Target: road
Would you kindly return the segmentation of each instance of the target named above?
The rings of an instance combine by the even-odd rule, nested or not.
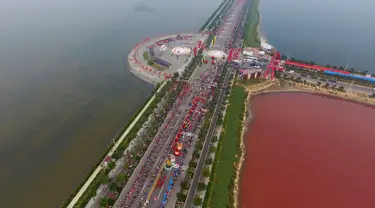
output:
[[[352,89],[352,91],[361,92],[361,93],[370,94],[375,93],[375,91],[373,88],[364,86],[356,85],[352,85],[349,83],[339,82],[323,81],[319,79],[314,79],[308,76],[301,76],[301,75],[296,73],[294,74],[290,74],[286,72],[284,72],[282,73],[289,77],[293,77],[295,78],[299,77],[303,80],[305,80],[308,82],[316,84],[318,82],[320,82],[322,86],[326,84],[327,83],[331,85],[335,85],[338,87],[342,86],[346,90]]]
[[[180,182],[179,176],[173,177],[172,175],[182,165],[188,163],[186,156],[192,153],[194,147],[190,148],[194,135],[198,133],[200,129],[203,114],[201,109],[205,107],[206,103],[206,99],[210,97],[212,87],[221,70],[220,66],[214,66],[209,64],[197,68],[194,74],[196,77],[186,84],[180,94],[176,99],[173,106],[169,111],[165,120],[137,167],[115,203],[114,207],[160,207],[162,201],[167,202],[170,192],[164,198],[164,194],[167,190],[171,180]],[[176,156],[176,166],[167,171],[164,167],[166,160],[174,151],[174,142],[177,136],[187,150],[179,156]]]
[[[199,183],[204,165],[206,159],[208,154],[212,136],[214,132],[216,126],[216,122],[218,115],[219,110],[224,98],[225,94],[225,90],[222,90],[219,97],[212,119],[208,130],[207,133],[202,151],[197,166],[187,197],[184,207],[189,208],[187,207],[192,207],[192,205],[193,199],[197,190],[198,183]],[[223,88],[226,88],[228,85],[228,81],[231,73],[231,69],[228,69],[224,82]]]
[[[176,133],[179,126],[182,122],[184,115],[182,112],[185,112],[188,108],[188,101],[191,100],[193,95],[185,96],[189,92],[189,87],[185,86],[180,95],[176,100],[175,104],[169,112],[162,126],[155,137],[126,185],[122,191],[114,207],[139,207],[140,200],[145,197],[139,197],[144,191],[152,188],[153,182],[157,174],[164,163],[169,153],[168,146],[171,145],[171,140]],[[137,205],[137,201],[139,205]]]
[[[245,1],[237,1],[237,3],[233,6],[231,11],[229,12],[222,25],[219,29],[217,33],[217,38],[215,43],[212,48],[215,50],[227,51],[232,45],[233,40],[234,36],[239,35],[234,33],[235,28],[238,24],[242,22],[242,18],[244,5]],[[216,126],[216,121],[220,107],[219,107],[223,101],[225,94],[225,90],[222,90],[220,94],[219,99],[215,108],[211,122],[205,140],[204,146],[200,157],[198,163],[185,203],[185,208],[189,208],[192,207],[194,196],[197,191],[197,187],[200,180],[205,161],[207,157],[209,148],[211,143],[211,139]],[[232,73],[229,67],[224,80],[223,89],[227,88],[230,75]],[[239,44],[234,43],[235,46]]]
[[[221,14],[223,8],[225,8],[225,7],[229,2],[229,0],[225,0],[227,1],[223,4],[222,5],[220,9],[216,12],[215,16],[214,16],[203,30],[206,31],[208,28],[213,22],[217,16]]]
[[[212,97],[213,89],[222,71],[225,60],[219,59],[215,65],[205,64],[196,68],[191,78],[176,99],[165,120],[134,172],[115,203],[114,207],[164,207],[173,207],[173,205],[168,203],[170,198],[176,199],[174,189],[179,188],[183,174],[181,174],[181,166],[189,163],[194,147],[195,135],[199,133],[203,117],[206,104]],[[216,34],[217,35],[216,42],[209,50],[215,50],[226,51],[230,45],[234,29],[241,18],[243,5],[244,1],[239,1],[232,6]],[[181,142],[183,149],[182,154],[174,156],[176,142]],[[173,158],[174,166],[165,169],[167,159]],[[202,154],[206,155],[210,142],[205,142]],[[208,137],[212,136],[213,125],[210,125],[210,131]],[[219,102],[222,101],[224,92],[222,90]],[[202,161],[199,161],[199,168],[202,169]],[[225,78],[225,84],[228,80],[228,74]],[[214,120],[217,116],[217,112],[214,112]]]

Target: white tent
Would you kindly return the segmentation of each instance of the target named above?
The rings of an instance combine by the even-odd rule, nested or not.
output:
[[[264,42],[263,43],[262,41],[261,46],[264,50],[271,50],[273,47],[270,45]]]
[[[160,51],[164,51],[168,48],[164,45],[163,45],[160,47]]]
[[[243,54],[244,55],[249,56],[253,56],[253,52],[251,51],[245,51],[244,49]]]

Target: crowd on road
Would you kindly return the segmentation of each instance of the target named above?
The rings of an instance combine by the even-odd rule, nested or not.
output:
[[[164,196],[160,202],[159,197],[154,196],[154,200],[150,203],[150,199],[153,194],[152,192],[158,176],[162,175],[166,177],[168,173],[171,174],[167,178],[178,178],[182,166],[186,161],[186,154],[191,147],[194,137],[199,130],[202,120],[204,114],[204,110],[207,100],[213,92],[214,86],[218,76],[220,76],[220,70],[223,64],[219,62],[218,64],[211,66],[207,69],[201,68],[202,72],[190,83],[186,83],[170,109],[164,123],[155,137],[149,148],[150,151],[146,154],[134,172],[128,183],[131,183],[131,186],[125,187],[116,202],[115,207],[143,207],[146,203],[162,205],[166,203],[165,196],[167,198],[174,183],[169,180],[160,188],[167,191],[162,195]],[[175,164],[178,164],[178,171],[169,172],[164,169],[166,161],[174,151],[177,142],[181,142],[184,148],[180,156],[176,156]]]
[[[181,171],[181,166],[188,162],[187,153],[193,151],[194,135],[199,132],[207,104],[212,98],[213,93],[221,73],[225,59],[213,63],[197,67],[194,79],[184,84],[178,96],[173,101],[173,105],[167,110],[168,114],[150,146],[148,150],[135,170],[128,183],[118,198],[115,207],[163,207],[167,204],[169,195],[178,178]],[[239,7],[233,7],[225,19],[217,33],[218,37],[218,43],[213,47],[222,50],[232,47],[233,39],[236,38],[234,32],[239,26],[241,14],[235,14],[238,12],[242,12]],[[171,159],[171,157],[174,153],[177,142],[182,143],[183,149],[180,155],[175,155],[174,163],[179,165],[171,172],[172,167],[167,171],[165,167],[166,161]],[[156,184],[161,189],[159,194],[153,193]],[[225,27],[226,23],[230,23],[229,29]],[[163,191],[163,198],[158,198]],[[159,177],[163,178],[161,183]]]

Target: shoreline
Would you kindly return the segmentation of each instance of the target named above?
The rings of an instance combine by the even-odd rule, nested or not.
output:
[[[257,9],[258,19],[258,23],[257,28],[258,38],[260,42],[261,43],[265,43],[269,45],[273,48],[275,48],[270,44],[269,44],[266,37],[262,32],[261,26],[262,24],[262,16],[260,10],[260,0],[256,0],[258,1]]]
[[[245,112],[247,113],[245,119],[244,124],[241,131],[241,149],[240,164],[237,166],[236,175],[233,193],[235,198],[233,205],[235,207],[241,207],[241,181],[243,177],[243,163],[246,157],[246,140],[245,136],[251,130],[248,127],[251,123],[253,119],[251,99],[256,96],[260,96],[269,94],[274,93],[307,93],[318,96],[323,96],[327,98],[334,99],[341,101],[350,102],[368,107],[375,109],[375,98],[374,103],[364,102],[360,100],[356,99],[352,97],[344,97],[337,95],[315,90],[292,86],[279,86],[274,83],[269,84],[265,87],[259,85],[263,85],[263,83],[247,87],[246,90],[248,93],[248,97],[245,102]],[[270,89],[274,87],[275,85],[276,89]],[[256,89],[250,89],[254,87]]]
[[[262,17],[260,11],[260,0],[255,0],[259,3],[256,4],[258,4],[256,10],[256,12],[258,16],[257,32],[258,41],[259,40],[262,44],[262,42],[266,42],[266,40],[261,31],[261,27]]]
[[[244,164],[246,150],[244,140],[244,136],[248,130],[247,125],[251,122],[252,118],[251,110],[252,109],[248,108],[249,102],[251,95],[252,94],[248,93],[244,103],[245,108],[244,111],[245,112],[242,119],[242,126],[240,142],[240,150],[241,150],[240,154],[239,163],[235,171],[235,175],[233,193],[234,200],[233,203],[233,207],[240,207],[240,202],[239,198],[240,194],[240,184],[243,167],[243,162]]]

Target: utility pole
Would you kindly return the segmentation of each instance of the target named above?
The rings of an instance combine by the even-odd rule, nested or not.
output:
[[[346,66],[344,71],[347,71],[348,68],[350,63],[352,62],[350,61],[349,61]]]
[[[352,87],[354,82],[354,77],[353,79],[350,86],[348,90],[348,94],[349,93],[352,91]]]

